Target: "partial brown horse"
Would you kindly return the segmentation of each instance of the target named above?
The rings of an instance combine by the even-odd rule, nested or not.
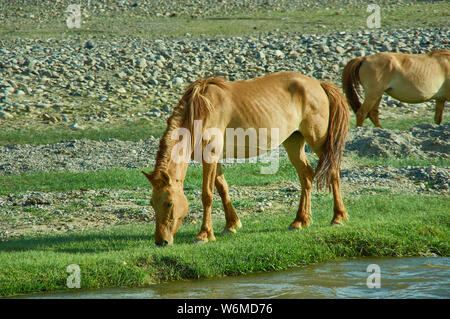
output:
[[[379,105],[383,92],[400,101],[408,103],[420,103],[431,100],[436,100],[435,123],[441,124],[445,102],[450,100],[450,50],[437,50],[424,54],[379,53],[350,60],[344,69],[342,79],[344,91],[350,105],[356,114],[357,126],[362,126],[367,115],[375,125],[380,128],[379,117]],[[359,100],[357,90],[359,83],[364,88],[365,98],[363,105]]]
[[[179,128],[183,128],[192,133],[194,120],[201,121],[204,133],[208,128],[216,128],[223,134],[227,128],[257,128],[278,129],[278,142],[269,136],[267,141],[273,150],[282,142],[292,163],[297,170],[302,188],[300,203],[296,218],[290,225],[290,229],[299,229],[303,226],[308,226],[310,219],[310,201],[313,178],[316,178],[318,185],[325,185],[332,188],[334,197],[334,209],[333,224],[341,224],[347,217],[341,196],[339,180],[340,165],[349,124],[349,115],[345,97],[336,86],[330,83],[318,81],[295,72],[281,72],[249,80],[232,82],[219,78],[200,79],[190,85],[167,121],[167,128],[160,142],[154,170],[150,174],[143,172],[153,187],[151,203],[155,211],[156,217],[155,244],[160,245],[172,244],[174,236],[188,210],[188,201],[183,192],[183,184],[189,161],[175,161],[172,152],[179,139],[173,140],[174,132]],[[223,174],[221,164],[216,161],[210,162],[202,158],[203,171],[202,201],[204,212],[200,233],[196,236],[196,240],[202,242],[215,240],[211,219],[211,209],[215,185],[220,195],[224,208],[226,220],[224,232],[236,233],[235,227],[241,227],[241,223],[230,200],[227,183]],[[315,172],[308,162],[304,151],[305,141],[320,158]],[[213,153],[225,157],[226,152],[215,148]],[[211,141],[206,138],[201,145],[202,149]],[[248,144],[246,147],[245,157],[248,157]]]

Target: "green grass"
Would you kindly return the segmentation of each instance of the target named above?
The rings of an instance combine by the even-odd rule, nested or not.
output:
[[[95,171],[69,172],[43,172],[28,174],[0,176],[0,195],[30,191],[67,191],[83,189],[133,189],[151,186],[138,169],[128,169],[118,168]],[[265,185],[282,181],[298,182],[298,175],[289,160],[285,158],[280,158],[278,173],[264,175],[260,173],[260,168],[269,164],[261,163],[246,163],[230,166],[224,165],[224,172],[229,185],[240,186]],[[414,166],[427,166],[432,165],[442,167],[450,167],[450,159],[422,159],[408,158],[404,159],[396,158],[373,158],[354,156],[349,157],[354,166],[391,166],[395,167]],[[202,178],[202,168],[198,166],[191,166],[188,170],[185,181],[184,187],[187,191],[201,188]],[[311,165],[315,167],[317,160],[314,154],[308,154]],[[153,168],[142,168],[147,171]]]
[[[422,124],[435,124],[434,119],[434,111],[431,116],[423,117],[412,117],[407,116],[403,117],[399,117],[394,119],[388,119],[380,120],[381,124],[382,124],[383,128],[389,129],[404,130],[408,130],[417,125]],[[444,113],[443,118],[442,124],[450,122],[450,115],[447,110],[447,113]]]
[[[69,128],[49,128],[44,130],[32,129],[4,129],[0,130],[0,145],[17,144],[51,144],[59,142],[63,140],[81,139],[102,140],[113,138],[125,141],[135,141],[148,138],[150,136],[160,137],[164,131],[166,126],[165,121],[155,121],[151,122],[143,121],[136,121],[131,124],[125,125],[118,125],[104,126],[100,128],[89,128],[81,130],[72,130]]]
[[[413,127],[420,124],[435,124],[434,119],[434,110],[427,112],[427,116],[408,115],[404,115],[382,119],[380,119],[380,123],[383,128],[393,130],[409,130]],[[356,128],[356,119],[354,113],[352,113],[350,123],[350,129]],[[442,124],[450,122],[450,114],[444,111]],[[374,127],[373,123],[368,118],[364,122],[364,126],[370,127]],[[380,114],[385,114],[389,111],[381,109]]]
[[[214,222],[217,241],[198,246],[191,242],[199,229],[199,225],[182,225],[175,238],[175,245],[167,248],[156,248],[153,243],[154,226],[120,226],[104,230],[35,237],[26,237],[0,243],[0,294],[4,296],[25,293],[66,289],[67,265],[76,264],[81,267],[81,285],[83,289],[107,287],[130,287],[147,286],[154,282],[180,279],[249,274],[254,272],[280,270],[304,264],[334,260],[340,257],[381,256],[411,256],[435,254],[449,257],[449,203],[440,197],[432,196],[385,195],[352,197],[344,200],[351,219],[343,227],[329,227],[332,214],[332,196],[314,196],[312,203],[313,223],[310,228],[299,231],[288,231],[287,227],[294,217],[295,209],[280,212],[276,215],[261,214],[242,218],[243,228],[235,235],[219,235],[225,221]]]
[[[20,19],[4,22],[0,28],[0,38],[63,38],[69,36],[85,37],[98,36],[125,36],[129,35],[152,38],[163,37],[180,37],[188,33],[194,36],[232,36],[255,35],[276,30],[285,32],[318,33],[333,32],[337,30],[356,30],[367,29],[366,21],[369,14],[366,10],[368,6],[336,6],[324,7],[285,12],[271,12],[233,13],[201,18],[194,18],[183,16],[170,18],[162,17],[149,17],[140,15],[138,11],[131,14],[119,14],[111,16],[94,16],[83,19],[83,26],[79,29],[68,29],[64,19],[53,20],[36,25],[34,21],[27,19]],[[381,28],[386,29],[396,29],[406,27],[448,26],[450,13],[446,1],[428,3],[416,3],[410,6],[382,6],[381,15]]]
[[[81,130],[73,130],[67,127],[30,128],[22,129],[2,128],[0,131],[0,145],[17,144],[51,144],[59,142],[63,140],[82,139],[103,140],[110,138],[126,141],[136,141],[147,138],[151,135],[157,137],[161,137],[166,127],[166,122],[163,120],[157,120],[147,121],[141,120],[125,124],[104,125],[97,128],[88,128]],[[383,127],[387,129],[408,130],[416,125],[425,123],[434,124],[433,117],[435,113],[431,113],[426,117],[408,116],[391,118],[380,120]],[[356,124],[354,114],[352,113],[350,124],[350,129],[355,128]],[[449,122],[450,116],[448,113],[444,113],[443,123]],[[363,125],[373,127],[371,120],[366,120]]]
[[[0,176],[0,194],[18,193],[28,191],[67,191],[81,189],[99,189],[103,188],[118,189],[133,189],[139,187],[150,187],[149,183],[139,170],[119,169],[110,169],[108,170],[77,172],[43,172],[32,174],[28,174],[4,176]],[[295,170],[287,159],[282,159],[280,162],[280,169],[277,174],[267,175],[260,174],[260,166],[269,164],[258,164],[248,163],[227,167],[225,165],[225,173],[228,181],[236,185],[244,186],[255,185],[262,185],[283,180],[298,180]],[[202,174],[202,167],[189,167],[184,186],[186,190],[197,189],[201,188]],[[150,169],[144,168],[147,172]]]
[[[442,158],[433,158],[423,159],[410,157],[408,158],[394,158],[372,157],[368,157],[360,156],[354,155],[356,156],[351,156],[352,161],[358,166],[390,166],[399,168],[407,166],[428,166],[433,165],[439,167],[450,167],[450,159]]]

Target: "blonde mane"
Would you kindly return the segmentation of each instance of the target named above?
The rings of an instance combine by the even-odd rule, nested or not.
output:
[[[172,114],[167,121],[167,127],[160,141],[155,161],[155,168],[151,174],[154,175],[161,171],[166,169],[169,162],[171,151],[174,145],[177,141],[171,138],[172,132],[176,129],[182,127],[188,128],[192,136],[194,121],[199,120],[205,121],[213,110],[213,106],[208,98],[204,95],[209,85],[215,85],[222,88],[225,87],[226,80],[222,78],[210,77],[197,80],[190,84],[179,101]]]

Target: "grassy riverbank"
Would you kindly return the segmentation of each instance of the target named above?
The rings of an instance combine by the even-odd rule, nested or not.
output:
[[[212,214],[217,241],[195,246],[193,239],[200,229],[202,214],[201,192],[202,168],[189,167],[184,188],[191,208],[175,238],[175,246],[160,248],[154,246],[155,213],[150,206],[151,187],[139,170],[150,170],[153,162],[137,161],[106,166],[119,149],[90,145],[84,148],[54,146],[58,152],[51,153],[19,144],[52,144],[72,139],[136,141],[161,136],[166,126],[165,119],[182,94],[187,83],[205,74],[224,72],[231,78],[245,79],[277,70],[295,70],[340,85],[341,67],[347,58],[377,50],[400,48],[400,44],[412,50],[441,48],[446,39],[449,17],[448,4],[444,1],[380,4],[382,27],[376,30],[367,30],[367,3],[346,6],[341,2],[271,11],[257,5],[250,11],[243,7],[200,14],[183,9],[183,0],[175,11],[146,7],[140,2],[110,2],[101,8],[83,4],[81,29],[66,27],[66,2],[21,1],[25,4],[1,4],[0,51],[4,81],[0,98],[0,147],[2,159],[0,181],[0,297],[67,289],[68,265],[75,264],[81,268],[81,289],[116,287],[144,287],[162,281],[240,275],[291,268],[300,265],[364,256],[450,256],[450,227],[448,192],[448,152],[443,151],[447,144],[414,137],[418,151],[422,144],[437,152],[424,154],[395,152],[384,158],[372,156],[377,152],[346,152],[342,169],[342,193],[350,219],[342,228],[329,226],[333,211],[333,196],[313,189],[312,196],[312,225],[300,231],[289,231],[288,227],[295,217],[301,192],[296,171],[286,158],[281,159],[278,174],[260,175],[261,164],[226,165],[224,169],[233,203],[244,227],[234,235],[220,235],[225,223],[221,202],[216,192]],[[407,130],[420,123],[433,123],[434,103],[416,105],[389,103],[383,99],[380,112],[380,123],[388,130]],[[407,152],[414,146],[410,139],[388,132],[392,138],[384,138],[380,151],[404,144]],[[128,157],[136,159],[141,152],[131,153],[130,143],[122,143]],[[318,158],[308,152],[309,161],[315,166]],[[278,48],[285,55],[281,60],[274,55]],[[99,148],[105,151],[100,159],[94,155]],[[158,147],[148,139],[149,151]],[[444,112],[444,124],[450,119],[450,113]],[[432,136],[445,142],[445,134]],[[13,171],[6,171],[11,163],[17,163]],[[351,128],[355,127],[355,117],[352,111]],[[39,163],[54,163],[40,169]],[[368,119],[364,126],[373,126]]]
[[[69,264],[79,264],[81,271],[81,288],[86,289],[105,287],[144,286],[160,281],[230,275],[239,275],[262,271],[280,270],[304,264],[333,260],[340,257],[379,256],[406,256],[429,255],[449,256],[450,219],[448,215],[449,205],[439,196],[397,195],[356,196],[345,200],[351,219],[342,227],[329,227],[332,211],[332,198],[328,195],[314,197],[312,202],[313,222],[310,228],[294,232],[286,229],[295,216],[295,209],[275,211],[269,214],[262,213],[242,218],[243,228],[235,235],[219,235],[225,221],[217,219],[214,224],[217,241],[202,245],[193,245],[192,240],[199,229],[199,225],[183,225],[176,237],[176,246],[162,249],[153,245],[154,225],[142,226],[119,226],[100,231],[92,231],[23,238],[0,243],[0,265],[0,294],[4,296],[16,294],[65,289],[68,275],[66,269]]]

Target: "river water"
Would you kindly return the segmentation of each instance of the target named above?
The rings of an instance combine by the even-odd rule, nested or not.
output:
[[[121,288],[94,290],[72,290],[68,292],[36,294],[23,296],[27,298],[175,298],[320,298],[450,298],[450,258],[432,258],[412,257],[410,258],[362,258],[310,265],[279,272],[262,273],[243,276],[173,282],[157,284],[147,288]],[[373,264],[378,265],[379,273],[374,270],[367,272],[368,266]],[[376,285],[379,281],[379,288],[368,288],[368,280],[370,285]]]

